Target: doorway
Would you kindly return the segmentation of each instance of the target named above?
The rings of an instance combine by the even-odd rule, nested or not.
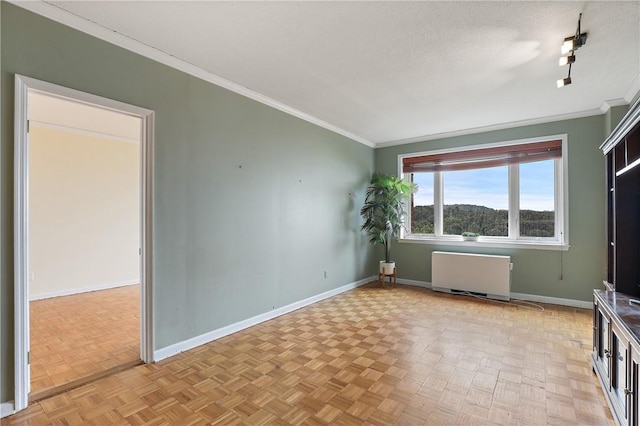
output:
[[[139,308],[132,308],[139,317],[139,357],[128,364],[153,361],[151,301],[151,197],[152,180],[153,112],[148,110],[22,76],[16,75],[15,180],[15,379],[16,383],[15,411],[27,408],[31,389],[31,362],[38,366],[37,374],[41,374],[42,350],[35,360],[36,351],[31,352],[31,334],[30,301],[40,307],[54,298],[63,301],[60,313],[69,310],[63,304],[95,311],[102,301],[95,299],[102,293],[139,301]],[[99,371],[81,377],[88,364],[70,364],[72,357],[60,361],[59,368],[69,370],[69,376],[38,378],[44,383],[56,385],[67,379],[66,387],[99,377]],[[136,205],[135,217],[127,219],[119,231],[104,232],[103,225],[115,213],[103,210],[116,203]],[[99,127],[110,121],[133,130],[133,136],[115,134],[115,138],[134,139],[136,145],[107,143],[105,134],[113,139],[114,132]],[[66,194],[52,195],[54,185],[65,186],[64,182],[74,182],[85,198],[76,202],[70,196],[62,202]],[[77,122],[60,123],[54,118],[63,106],[70,108],[65,114],[58,114],[61,121],[86,115],[98,128],[90,131]],[[126,249],[133,257],[117,259],[104,249],[105,244],[92,244],[91,240],[99,240],[116,248]],[[118,360],[104,360],[113,357],[98,356],[92,367],[118,368]],[[110,171],[101,164],[114,156],[127,167]],[[51,119],[34,116],[43,104],[54,110]],[[126,174],[136,187],[118,192],[113,181],[120,179],[119,186],[129,185],[123,179]],[[79,345],[86,339],[80,338],[77,344],[70,343],[74,353],[83,359]],[[47,332],[48,321],[39,316],[36,325]],[[94,344],[93,352],[98,355],[109,350]],[[121,264],[116,268],[105,266],[111,259]],[[55,171],[44,177],[40,176],[52,165]],[[42,142],[43,134],[49,143],[58,139],[59,146]],[[84,225],[84,229],[71,228],[71,223]],[[83,170],[99,177],[92,181]],[[90,320],[98,327],[98,316],[93,316]],[[67,257],[59,256],[62,252],[76,253]],[[89,209],[99,203],[103,209]],[[67,323],[77,322],[71,315]],[[123,358],[136,357],[129,352]],[[63,132],[74,128],[73,134]],[[62,334],[56,341],[65,340]],[[114,335],[113,342],[121,340]],[[110,328],[107,320],[105,331]]]

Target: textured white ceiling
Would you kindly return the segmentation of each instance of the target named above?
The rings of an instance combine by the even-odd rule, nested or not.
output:
[[[610,100],[614,104],[629,101],[639,88],[640,56],[640,2],[491,2],[408,2],[388,1],[366,2],[296,2],[81,1],[55,1],[52,5],[235,83],[380,146],[406,140],[427,139],[442,135],[591,113]],[[577,60],[572,69],[573,84],[558,90],[555,81],[566,76],[567,68],[557,66],[562,40],[575,32],[579,13],[583,11],[582,30],[588,32],[587,44],[577,51]]]

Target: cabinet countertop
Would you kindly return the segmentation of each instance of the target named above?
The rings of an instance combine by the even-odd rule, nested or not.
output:
[[[629,302],[631,299],[640,300],[640,298],[635,298],[623,293],[604,290],[594,290],[594,294],[602,301],[606,303],[610,311],[618,317],[637,342],[640,342],[640,305],[636,304],[632,304]]]

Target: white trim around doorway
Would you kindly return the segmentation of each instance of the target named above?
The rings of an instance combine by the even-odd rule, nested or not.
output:
[[[153,362],[153,346],[152,261],[153,237],[152,233],[153,177],[154,111],[16,74],[15,81],[14,211],[14,332],[15,379],[14,412],[27,408],[30,387],[29,368],[29,303],[28,288],[29,254],[28,239],[29,234],[28,223],[29,204],[28,189],[29,184],[28,101],[29,91],[44,93],[48,95],[94,106],[141,118],[141,227],[140,273],[141,291],[141,330],[140,359],[146,363]]]

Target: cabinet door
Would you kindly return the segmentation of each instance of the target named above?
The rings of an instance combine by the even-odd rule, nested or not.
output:
[[[639,403],[638,395],[639,391],[638,387],[639,383],[640,363],[640,346],[632,342],[630,350],[630,360],[629,383],[629,400],[628,404],[629,412],[629,424],[635,426],[639,426],[639,421],[638,417],[639,411],[638,403]]]
[[[599,336],[598,327],[598,302],[594,295],[593,308],[592,316],[593,314],[592,331],[593,335],[592,336],[592,354],[598,354],[598,340]]]
[[[600,306],[597,306],[595,310],[596,320],[596,355],[595,359],[596,367],[599,371],[601,379],[608,392],[611,390],[611,384],[609,379],[610,375],[610,360],[611,356],[610,345],[610,320],[608,315],[602,310]]]
[[[628,405],[629,387],[628,380],[629,342],[617,325],[614,322],[611,326],[611,355],[612,353],[610,368],[611,396],[612,404],[621,423],[628,424]]]

